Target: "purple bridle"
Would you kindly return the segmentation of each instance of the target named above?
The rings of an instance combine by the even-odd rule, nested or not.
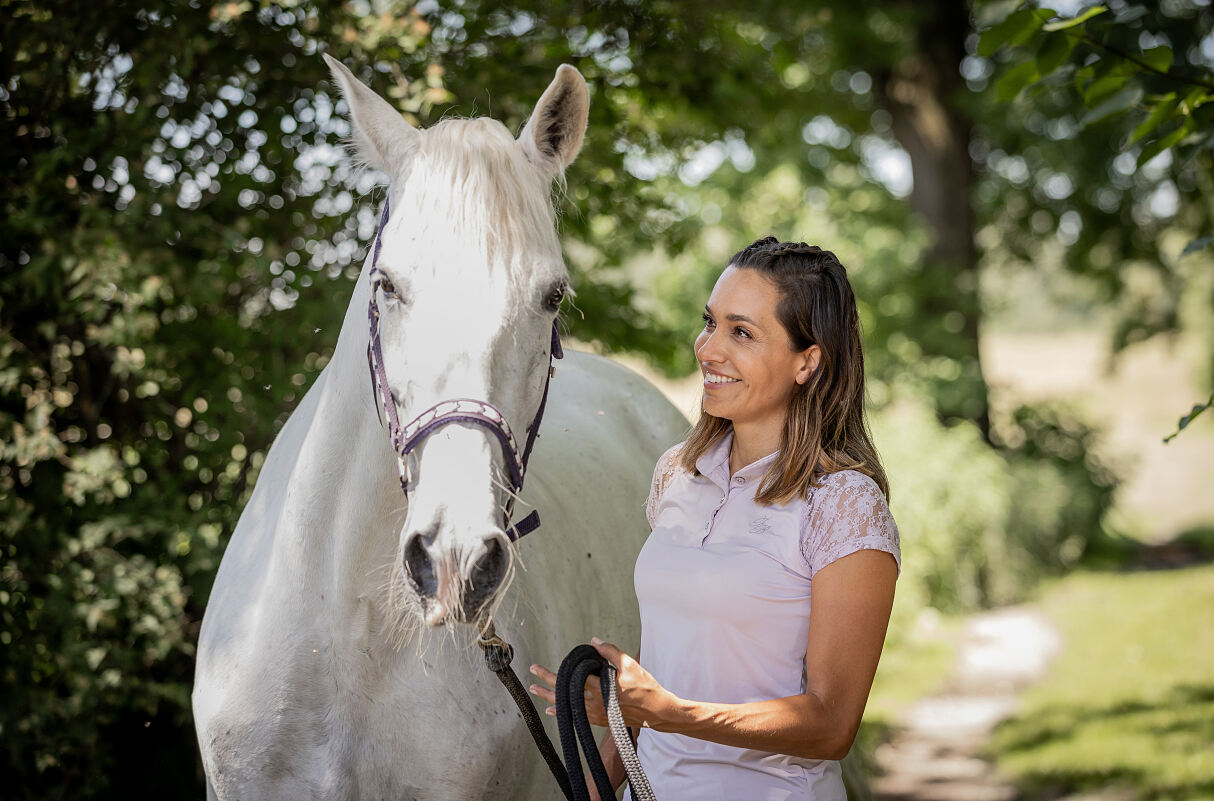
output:
[[[383,233],[389,216],[389,202],[385,201],[375,241],[370,273],[371,289],[368,314],[370,329],[367,357],[374,391],[386,417],[393,448],[398,456],[398,469],[402,491],[408,498],[408,471],[406,460],[410,452],[439,427],[455,423],[468,423],[482,426],[495,435],[500,444],[510,476],[513,493],[507,502],[504,515],[504,531],[513,542],[540,526],[538,512],[534,510],[512,527],[510,522],[515,494],[521,491],[528,462],[542,419],[548,395],[549,384],[555,369],[551,360],[563,358],[557,323],[553,321],[549,368],[542,397],[535,417],[527,430],[527,440],[521,455],[516,440],[504,415],[488,401],[464,398],[449,399],[436,404],[415,417],[404,428],[400,425],[395,401],[388,384],[382,353],[379,331],[379,311],[375,297],[387,275],[378,268]]]

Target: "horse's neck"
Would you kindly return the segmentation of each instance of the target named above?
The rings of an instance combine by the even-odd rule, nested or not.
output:
[[[333,357],[325,369],[324,380],[315,388],[319,392],[285,489],[283,514],[291,516],[293,546],[303,550],[296,557],[302,560],[308,580],[329,588],[339,601],[353,602],[385,584],[385,569],[394,552],[406,508],[388,438],[377,417],[365,355],[369,334],[365,311],[369,297],[364,268],[346,312]]]

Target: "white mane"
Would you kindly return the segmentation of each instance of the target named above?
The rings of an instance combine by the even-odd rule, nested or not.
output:
[[[422,131],[414,159],[401,180],[399,194],[424,218],[438,220],[458,237],[490,254],[490,263],[500,261],[523,268],[531,267],[515,263],[520,254],[540,252],[559,253],[549,177],[537,170],[502,123],[489,118],[446,119]]]

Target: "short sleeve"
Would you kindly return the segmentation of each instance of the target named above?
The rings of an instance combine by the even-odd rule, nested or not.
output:
[[[678,468],[678,457],[683,443],[679,443],[666,450],[655,465],[650,492],[645,505],[646,517],[651,529],[653,528],[662,495]]]
[[[847,470],[828,475],[821,486],[813,490],[801,532],[801,550],[811,578],[822,568],[843,557],[860,550],[871,549],[890,553],[896,561],[900,575],[901,566],[900,535],[883,493],[872,478],[857,471]]]

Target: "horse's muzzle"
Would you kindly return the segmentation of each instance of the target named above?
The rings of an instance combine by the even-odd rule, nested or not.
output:
[[[484,538],[479,555],[472,561],[462,560],[439,546],[438,525],[425,532],[414,532],[407,536],[403,551],[404,573],[411,587],[420,598],[426,623],[431,626],[442,625],[450,617],[466,622],[474,620],[500,587],[509,567],[508,541],[504,534],[496,532]]]

